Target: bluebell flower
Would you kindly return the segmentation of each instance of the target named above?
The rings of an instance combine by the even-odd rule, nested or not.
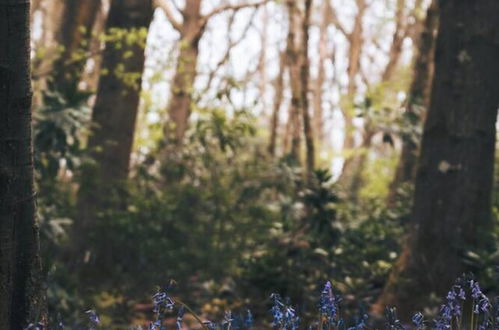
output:
[[[177,314],[176,326],[177,330],[181,330],[183,329],[182,324],[183,318],[185,313],[185,309],[184,306],[180,306],[180,307]]]
[[[253,325],[253,316],[250,310],[248,308],[246,315],[244,319],[244,326],[248,329],[252,329]]]
[[[232,316],[232,312],[230,311],[226,311],[224,314],[224,318],[222,322],[222,329],[231,329],[232,324],[234,320],[234,319]]]
[[[413,315],[412,319],[412,323],[413,323],[417,330],[425,328],[424,327],[424,316],[422,313],[418,312],[417,313]]]
[[[88,317],[90,322],[91,328],[95,328],[96,327],[100,324],[100,320],[97,314],[94,310],[88,310],[84,313],[88,314]]]
[[[392,307],[390,308],[386,308],[385,314],[387,329],[394,330],[404,330],[405,328],[397,317],[396,308]]]
[[[208,330],[217,330],[217,326],[214,322],[210,321],[204,321],[203,324]]]
[[[319,301],[319,312],[322,317],[326,317],[329,323],[332,324],[334,323],[337,315],[338,309],[338,302],[333,292],[332,286],[330,281],[327,281],[321,293]]]
[[[280,327],[282,325],[283,321],[284,315],[281,309],[284,305],[281,301],[280,295],[278,294],[272,293],[274,294],[271,294],[270,298],[273,302],[273,304],[271,310],[272,315],[273,319],[272,324],[274,328]]]

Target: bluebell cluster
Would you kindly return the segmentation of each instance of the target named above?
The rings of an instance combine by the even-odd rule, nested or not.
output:
[[[420,311],[412,316],[412,328],[398,320],[396,307],[387,308],[385,314],[385,330],[421,329],[454,330],[468,329],[473,330],[499,330],[499,296],[492,303],[481,290],[478,282],[473,279],[467,279],[463,276],[456,281],[447,294],[436,319],[432,321],[426,319]],[[279,294],[274,293],[270,295],[272,321],[271,325],[274,330],[296,330],[300,329],[317,330],[350,330],[375,329],[368,326],[368,314],[360,313],[353,321],[351,326],[347,327],[345,320],[341,318],[340,307],[341,298],[334,291],[332,284],[328,280],[323,288],[317,305],[318,319],[310,325],[301,324],[301,320],[297,312],[288,299],[283,299]],[[199,322],[203,329],[210,330],[250,330],[254,328],[254,319],[250,310],[246,310],[242,315],[227,311],[219,323],[208,320],[204,321],[181,302],[172,298],[169,294],[171,285],[158,290],[152,297],[153,309],[156,318],[149,324],[149,330],[167,330],[164,324],[165,317],[172,314],[177,309],[176,330],[183,330],[184,316],[187,311]],[[85,312],[88,316],[89,329],[97,329],[100,324],[100,320],[95,310],[89,310]],[[44,330],[48,328],[41,323],[31,323],[23,330]],[[469,310],[463,311],[464,306],[470,306]],[[58,325],[58,329],[64,329],[62,323]],[[267,328],[262,323],[259,328]],[[465,320],[467,324],[463,324]]]

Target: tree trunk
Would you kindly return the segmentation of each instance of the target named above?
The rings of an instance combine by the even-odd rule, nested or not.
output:
[[[426,304],[431,293],[441,296],[449,289],[455,279],[467,269],[462,259],[466,251],[486,244],[491,224],[491,196],[496,136],[495,125],[499,103],[499,41],[497,37],[499,33],[499,3],[495,0],[477,1],[440,1],[440,26],[436,49],[435,73],[428,117],[425,124],[421,152],[416,181],[412,219],[413,229],[402,257],[398,262],[374,310],[378,313],[385,305],[398,306],[402,319],[407,319],[410,312],[421,308]]]
[[[310,62],[308,52],[310,17],[312,6],[312,0],[305,0],[305,10],[302,21],[302,38],[301,49],[302,53],[300,73],[301,84],[301,108],[306,150],[306,167],[307,179],[310,180],[312,176],[315,165],[315,149],[314,140],[311,121],[309,111],[309,100],[308,96],[309,88],[309,70]]]
[[[346,151],[342,172],[338,180],[339,184],[346,187],[351,180],[355,170],[352,164],[354,160],[356,143],[355,142],[355,128],[353,124],[354,110],[354,100],[357,88],[356,78],[360,70],[360,60],[364,42],[363,31],[363,22],[367,6],[365,0],[357,0],[357,13],[352,31],[347,36],[349,44],[349,53],[348,51],[349,64],[347,69],[348,81],[346,100],[343,105],[342,109],[344,120],[344,138],[343,151]]]
[[[438,5],[437,0],[433,0],[428,10],[421,35],[418,41],[418,48],[413,70],[413,78],[409,92],[405,117],[408,118],[410,127],[419,128],[422,124],[424,115],[429,104],[431,85],[434,68],[434,62],[435,44],[438,25]],[[413,181],[415,177],[419,146],[419,138],[416,133],[417,129],[413,129],[409,131],[409,134],[402,135],[402,148],[394,179],[390,187],[389,199],[389,203],[393,202],[401,185]]]
[[[279,71],[274,83],[275,88],[273,110],[271,119],[270,136],[270,140],[268,148],[268,151],[271,156],[275,156],[276,147],[277,141],[277,136],[279,120],[279,115],[282,103],[283,98],[284,86],[284,77],[286,66],[286,53],[282,52],[280,56],[279,63]]]
[[[328,54],[327,49],[328,33],[327,29],[330,22],[329,12],[326,7],[328,6],[327,2],[324,2],[323,15],[320,26],[318,47],[319,47],[318,73],[315,82],[313,104],[314,111],[313,116],[313,129],[315,133],[316,141],[320,147],[324,139],[324,128],[323,121],[324,123],[323,112],[323,90],[325,78],[325,65],[327,54]]]
[[[188,122],[190,115],[194,84],[197,74],[196,70],[199,52],[199,42],[205,30],[205,25],[203,17],[201,14],[201,0],[188,0],[183,11],[183,22],[180,30],[181,38],[179,42],[180,51],[178,56],[175,74],[171,85],[170,100],[168,106],[169,121],[165,128],[165,134],[168,140],[173,141],[177,146],[181,145],[188,127]]]
[[[289,113],[290,126],[291,130],[291,148],[290,155],[292,160],[298,164],[300,163],[301,126],[302,125],[300,115],[302,107],[301,66],[302,57],[299,53],[298,48],[300,33],[299,14],[296,2],[291,0],[287,0],[288,14],[288,26],[287,47],[286,51],[291,89],[291,101]]]
[[[116,48],[113,42],[106,44],[102,66],[108,73],[101,74],[97,96],[92,116],[92,129],[88,144],[92,164],[86,164],[83,170],[81,184],[78,199],[78,217],[75,227],[73,240],[77,253],[81,252],[84,242],[81,234],[95,223],[97,213],[107,209],[119,207],[124,202],[120,190],[128,177],[131,152],[133,143],[136,119],[140,101],[141,81],[145,58],[144,54],[145,38],[132,44],[123,41],[123,47]],[[123,0],[112,2],[107,23],[107,29],[125,29],[129,34],[135,33],[148,28],[152,18],[153,9],[151,0]],[[133,78],[128,79],[126,75]]]
[[[406,6],[406,0],[397,0],[396,10],[395,17],[395,32],[394,32],[388,56],[389,56],[389,61],[384,70],[382,76],[382,81],[387,82],[391,80],[394,74],[398,64],[401,56],[403,43],[406,36],[406,23],[404,22],[406,18],[404,13]]]
[[[35,197],[33,181],[33,162],[31,132],[31,102],[32,94],[30,82],[30,58],[29,1],[21,0],[0,1],[0,55],[0,329],[24,329],[30,322],[41,321],[44,315],[41,291],[41,266],[39,252],[38,229],[35,218]]]
[[[63,88],[68,81],[79,80],[82,74],[87,58],[87,54],[79,54],[79,51],[88,51],[92,33],[92,29],[99,12],[101,4],[101,0],[73,0],[64,2],[64,10],[62,18],[62,23],[59,27],[59,31],[57,35],[57,40],[58,44],[64,47],[62,52],[54,64],[54,73],[53,82],[56,87]]]

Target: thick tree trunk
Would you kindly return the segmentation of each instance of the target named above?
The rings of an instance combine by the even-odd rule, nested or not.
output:
[[[305,11],[303,15],[302,28],[302,39],[301,50],[302,52],[301,57],[302,57],[300,70],[301,88],[301,108],[306,150],[306,165],[307,179],[310,180],[312,176],[315,165],[315,147],[311,121],[309,111],[309,71],[310,64],[308,48],[309,38],[310,17],[312,6],[312,0],[305,0]]]
[[[427,12],[427,14],[418,44],[418,48],[414,65],[413,79],[410,88],[407,103],[406,116],[409,120],[412,127],[417,128],[422,125],[424,115],[429,104],[431,85],[434,68],[434,62],[435,44],[438,25],[438,5],[437,0],[433,0]],[[402,136],[402,148],[394,179],[390,187],[389,202],[393,202],[401,185],[413,181],[415,177],[419,146],[418,137],[412,130],[409,133]]]
[[[41,268],[39,252],[38,229],[35,219],[35,196],[33,182],[33,162],[31,132],[31,107],[30,60],[29,1],[21,0],[1,0],[0,5],[0,207],[0,329],[24,329],[30,322],[41,321],[38,317],[43,317],[41,289]]]
[[[402,257],[398,262],[374,310],[379,312],[386,305],[397,305],[402,318],[407,319],[411,311],[417,310],[427,303],[430,292],[442,296],[460,274],[467,269],[462,261],[466,250],[478,247],[486,243],[491,223],[491,196],[496,136],[495,125],[499,103],[499,41],[497,37],[499,33],[499,3],[495,0],[471,1],[456,1],[440,1],[440,25],[436,49],[435,74],[428,117],[425,124],[420,159],[416,181],[412,219],[413,229]]]
[[[54,65],[54,74],[53,81],[55,86],[61,88],[69,81],[74,79],[78,80],[82,75],[87,57],[76,53],[79,51],[86,51],[89,49],[93,26],[98,15],[101,5],[101,0],[74,0],[70,1],[65,1],[62,19],[57,36],[57,40],[58,44],[65,47]]]
[[[117,49],[113,43],[107,44],[104,53],[102,66],[106,69],[107,73],[101,75],[95,104],[92,116],[92,129],[88,143],[92,164],[88,164],[84,167],[78,199],[78,217],[75,227],[73,240],[78,254],[82,249],[84,244],[82,234],[95,223],[96,214],[106,209],[119,207],[123,202],[120,189],[127,179],[134,135],[136,119],[140,100],[141,80],[145,60],[144,49],[146,39],[129,44],[123,41],[123,47]],[[121,0],[112,2],[107,23],[107,29],[124,29],[131,33],[137,33],[143,29],[147,29],[152,19],[153,8],[151,0]],[[137,75],[134,81],[125,80],[122,74]],[[126,52],[132,56],[125,56]]]
[[[268,149],[268,151],[271,156],[275,156],[277,141],[279,118],[279,116],[283,98],[284,86],[284,77],[286,66],[286,53],[282,52],[280,57],[279,64],[279,70],[278,74],[275,79],[274,85],[275,87],[273,108],[271,120],[270,131],[270,139]]]

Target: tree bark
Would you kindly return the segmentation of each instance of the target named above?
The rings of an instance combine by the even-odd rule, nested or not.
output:
[[[433,0],[427,11],[427,15],[425,19],[423,29],[419,38],[417,52],[413,70],[413,79],[409,90],[405,117],[410,119],[409,125],[416,128],[422,125],[423,119],[430,101],[430,96],[431,86],[434,69],[434,62],[435,44],[438,25],[438,4],[436,0]],[[419,146],[418,135],[411,131],[407,134],[402,135],[402,148],[399,161],[394,178],[390,186],[389,203],[393,202],[401,185],[413,181],[415,177]]]
[[[330,17],[329,12],[327,9],[328,3],[324,1],[323,8],[323,16],[320,24],[318,50],[319,55],[317,76],[315,80],[313,103],[313,128],[316,140],[319,146],[321,145],[324,139],[324,128],[323,121],[324,123],[323,112],[323,90],[325,79],[325,66],[326,58],[328,54],[327,50],[328,32],[327,30],[330,22]]]
[[[301,127],[302,124],[300,116],[302,106],[301,66],[302,57],[298,50],[298,46],[300,38],[300,29],[299,14],[296,2],[292,0],[288,0],[286,4],[288,8],[288,24],[287,47],[286,51],[288,68],[291,88],[291,101],[289,113],[289,117],[291,133],[291,147],[290,156],[292,160],[298,164],[300,163]]]
[[[58,45],[65,47],[62,52],[54,64],[54,72],[53,83],[58,88],[62,88],[69,81],[80,79],[86,62],[87,56],[81,56],[78,51],[86,51],[89,49],[93,26],[98,15],[101,5],[101,0],[74,0],[63,3],[64,8],[61,25],[59,26],[59,30],[56,37]]]
[[[309,39],[310,18],[312,7],[312,0],[305,0],[305,12],[303,13],[302,26],[302,43],[301,47],[302,55],[300,72],[301,86],[301,108],[306,150],[306,171],[308,180],[312,179],[313,172],[315,165],[315,147],[312,126],[309,110],[309,71],[310,64],[308,47]]]
[[[107,73],[101,74],[96,100],[92,115],[92,127],[88,142],[92,163],[84,166],[78,200],[78,218],[74,228],[74,240],[77,253],[82,250],[84,243],[81,233],[95,224],[97,213],[109,208],[116,208],[123,204],[122,197],[120,190],[128,177],[137,113],[139,107],[140,95],[145,58],[144,50],[146,38],[140,41],[136,41],[132,44],[122,41],[124,47],[116,48],[113,42],[106,44],[102,65]],[[151,21],[153,12],[152,2],[148,0],[121,0],[112,2],[107,23],[107,29],[123,29],[130,33],[140,34],[142,30],[147,29]],[[125,79],[125,75],[130,75],[131,79]]]
[[[412,212],[412,230],[401,258],[396,265],[382,294],[373,310],[378,313],[385,306],[397,305],[402,318],[407,320],[411,311],[418,310],[426,304],[431,293],[442,296],[460,274],[467,269],[462,259],[466,250],[476,248],[486,244],[491,224],[491,196],[496,136],[495,125],[499,103],[499,46],[497,17],[499,17],[499,2],[494,0],[472,1],[456,1],[440,1],[440,25],[436,48],[435,73],[428,117],[425,124],[415,189],[414,204]]]
[[[268,151],[271,156],[275,156],[277,141],[279,118],[279,116],[283,98],[284,86],[284,76],[287,64],[286,63],[286,53],[282,52],[280,56],[279,63],[279,70],[278,74],[275,79],[274,85],[275,87],[273,108],[271,120],[270,135],[270,139],[268,149]]]
[[[33,181],[33,162],[31,132],[31,102],[32,94],[30,80],[30,35],[29,24],[30,2],[23,0],[1,0],[0,5],[0,208],[0,329],[22,329],[32,322],[41,321],[44,315],[41,291],[41,266],[39,252],[38,229],[35,218],[35,197]]]
[[[357,13],[352,31],[346,35],[349,43],[349,53],[348,51],[349,64],[347,69],[348,81],[346,100],[343,105],[342,109],[344,120],[344,139],[343,150],[348,153],[345,157],[342,172],[338,180],[339,184],[346,187],[349,181],[350,183],[356,169],[352,165],[354,158],[354,153],[356,145],[355,140],[355,128],[353,124],[353,107],[355,95],[357,91],[357,86],[356,79],[360,69],[360,60],[364,42],[363,31],[363,22],[367,7],[365,0],[356,0],[357,6]]]

